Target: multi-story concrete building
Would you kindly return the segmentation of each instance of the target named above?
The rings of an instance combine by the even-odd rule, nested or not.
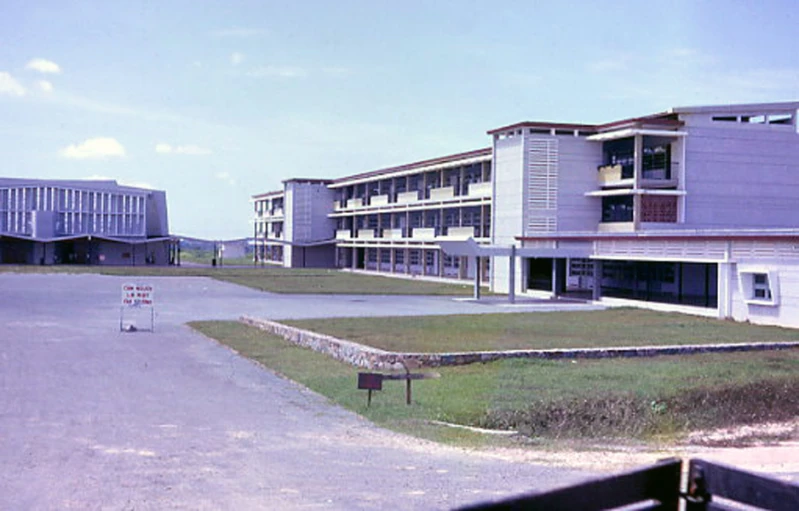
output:
[[[335,256],[326,262],[337,267],[446,278],[472,279],[479,265],[479,276],[492,290],[542,296],[572,294],[607,303],[632,304],[765,323],[799,326],[799,135],[797,131],[797,102],[676,108],[667,112],[598,125],[524,122],[488,131],[494,145],[489,148],[341,178],[324,184],[330,193],[331,210],[310,219],[330,230],[315,242],[336,244]]]
[[[343,268],[362,269],[393,273],[461,279],[473,277],[474,272],[466,258],[444,255],[436,242],[445,239],[474,239],[485,244],[490,240],[491,220],[491,152],[489,148],[347,177],[333,181],[329,186],[335,193],[335,208],[330,217],[336,221],[336,266]]]
[[[282,190],[256,195],[251,199],[254,204],[255,214],[254,226],[255,258],[257,262],[276,264],[288,267],[333,267],[335,241],[333,237],[334,222],[327,216],[333,211],[333,193],[328,187],[330,180],[296,178],[284,181]]]
[[[56,264],[60,263],[121,265],[166,264],[174,262],[177,252],[176,245],[169,236],[165,192],[119,185],[112,180],[53,180],[0,178],[0,260],[4,263],[33,264]]]

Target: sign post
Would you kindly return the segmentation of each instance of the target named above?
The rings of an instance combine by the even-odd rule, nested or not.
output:
[[[154,285],[143,283],[123,283],[121,290],[120,325],[120,331],[134,331],[139,330],[131,324],[126,330],[123,323],[125,311],[130,309],[139,310],[149,308],[150,314],[150,332],[154,332]]]

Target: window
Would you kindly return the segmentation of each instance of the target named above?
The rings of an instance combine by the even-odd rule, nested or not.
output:
[[[757,299],[768,300],[773,299],[769,285],[768,274],[762,273],[757,273],[752,275],[753,281],[753,297]]]
[[[739,269],[739,278],[740,290],[746,303],[757,305],[775,306],[779,304],[778,276],[776,271],[771,271],[761,268],[751,268],[743,267]]]
[[[612,196],[602,197],[602,222],[633,222],[633,199],[632,195],[626,195],[624,196]]]

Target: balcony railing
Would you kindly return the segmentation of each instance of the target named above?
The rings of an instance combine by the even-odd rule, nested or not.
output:
[[[407,203],[414,202],[419,200],[419,191],[414,190],[412,191],[403,192],[397,194],[397,198],[396,202],[401,204],[402,203]]]
[[[598,172],[597,177],[599,185],[620,181],[623,179],[623,168],[621,164],[614,165],[603,165],[598,167]]]
[[[357,232],[357,238],[362,239],[371,239],[375,238],[375,229],[370,229],[366,228],[368,229],[358,229]]]
[[[442,200],[452,198],[454,197],[454,187],[448,186],[449,187],[434,188],[429,190],[429,198],[432,200]]]
[[[412,239],[434,239],[437,233],[437,229],[433,227],[434,228],[412,228]]]
[[[351,230],[349,229],[338,229],[340,230],[336,230],[336,239],[341,240],[346,239],[350,239],[351,237]]]
[[[405,230],[401,228],[394,228],[392,229],[384,229],[382,234],[382,238],[387,239],[401,239],[405,237]]]
[[[490,196],[492,190],[492,186],[490,181],[487,182],[471,183],[468,186],[468,196],[473,197],[477,197]]]
[[[387,195],[375,195],[377,196],[372,196],[370,199],[370,205],[375,206],[381,205],[385,205],[389,204],[389,196]]]
[[[474,237],[475,233],[475,226],[464,226],[462,227],[447,227],[446,232],[446,237],[451,238],[463,239],[467,239],[470,237]]]

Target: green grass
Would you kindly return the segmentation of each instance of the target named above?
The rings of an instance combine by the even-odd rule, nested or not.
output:
[[[386,427],[439,440],[473,444],[485,441],[485,437],[466,432],[435,426],[430,421],[441,421],[473,426],[519,430],[530,437],[561,438],[604,436],[650,438],[654,435],[679,435],[693,428],[717,427],[770,420],[782,420],[799,415],[799,350],[771,352],[663,357],[651,359],[627,359],[564,361],[513,360],[437,369],[442,378],[413,382],[413,405],[404,405],[404,382],[385,381],[383,391],[375,393],[371,407],[366,408],[366,393],[356,389],[357,369],[237,322],[195,322],[194,328],[273,370],[326,396],[334,402]]]
[[[72,265],[41,266],[29,265],[0,265],[0,272],[29,273],[96,273],[121,276],[208,277],[264,291],[291,294],[372,294],[395,295],[453,295],[468,296],[474,291],[471,284],[450,284],[408,279],[401,279],[323,269],[290,269],[275,267],[250,267],[242,268],[220,267],[120,266],[94,266]],[[231,261],[225,260],[225,265],[231,265]]]
[[[284,321],[287,324],[391,351],[406,352],[443,352],[524,349],[577,348],[618,346],[666,345],[776,341],[799,341],[799,332],[792,329],[745,324],[673,313],[668,313],[629,308],[617,308],[599,311],[575,311],[445,316],[371,318],[328,318],[321,320]]]

